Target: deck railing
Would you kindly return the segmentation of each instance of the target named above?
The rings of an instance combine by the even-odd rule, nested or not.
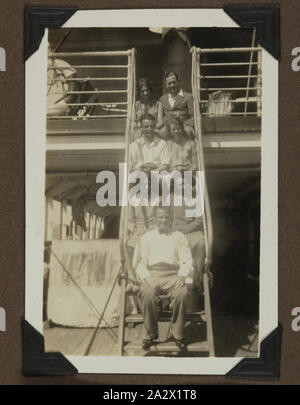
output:
[[[134,68],[131,64],[131,50],[126,51],[82,52],[54,53],[49,55],[48,75],[48,91],[56,100],[48,110],[47,119],[71,119],[76,120],[118,118],[126,118],[128,109],[129,76]],[[199,82],[199,99],[201,115],[210,117],[227,116],[261,116],[262,76],[262,53],[260,46],[255,46],[255,29],[252,38],[252,46],[236,48],[195,48],[197,59],[197,78]],[[83,61],[86,57],[89,63],[79,64],[75,62]],[[55,82],[59,84],[55,91]],[[70,61],[74,60],[74,63],[65,63]],[[69,76],[63,74],[68,71]],[[75,73],[70,76],[70,71]],[[90,62],[94,59],[94,64]],[[59,114],[54,113],[59,110]],[[59,61],[64,63],[55,63]]]
[[[250,46],[252,47],[232,48],[211,48],[205,49],[195,48],[197,59],[197,73],[199,98],[201,115],[213,117],[220,116],[261,116],[262,75],[262,55],[260,46]],[[252,43],[254,43],[254,36]]]
[[[48,104],[47,119],[89,119],[126,118],[127,114],[128,100],[128,83],[133,67],[130,63],[132,50],[127,51],[83,52],[53,53],[49,55],[48,72]],[[76,59],[81,61],[84,57],[89,61],[85,64],[76,64]],[[53,104],[49,105],[49,92],[55,100]],[[55,90],[55,83],[59,83],[59,89]],[[56,114],[52,111],[57,111],[61,108],[60,114]],[[70,77],[66,76],[63,72],[68,72]],[[75,63],[68,63],[73,59]],[[70,91],[70,83],[72,83],[72,88]],[[91,59],[96,62],[90,63]],[[72,75],[69,73],[73,71]]]

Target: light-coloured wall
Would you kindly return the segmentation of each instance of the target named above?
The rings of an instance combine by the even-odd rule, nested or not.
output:
[[[85,232],[79,227],[72,223],[72,210],[71,206],[67,204],[65,200],[61,202],[53,199],[52,197],[45,197],[45,240],[62,239],[80,239],[84,240],[91,239],[97,239],[101,238],[103,224],[101,217],[95,215],[85,211],[85,218],[87,229]],[[69,236],[72,232],[73,237]]]

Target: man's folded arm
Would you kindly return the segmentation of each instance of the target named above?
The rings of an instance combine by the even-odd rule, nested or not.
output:
[[[203,218],[201,217],[195,217],[189,222],[185,224],[181,227],[181,232],[183,232],[185,234],[191,233],[197,231],[203,230]]]

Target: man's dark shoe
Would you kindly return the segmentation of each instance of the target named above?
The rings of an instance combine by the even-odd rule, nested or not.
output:
[[[142,343],[142,347],[145,351],[149,350],[152,345],[153,345],[154,341],[154,340],[158,339],[158,336],[153,337],[155,338],[149,339],[143,339]]]
[[[185,339],[177,339],[173,336],[172,338],[178,348],[180,352],[183,352],[187,350],[187,344]]]

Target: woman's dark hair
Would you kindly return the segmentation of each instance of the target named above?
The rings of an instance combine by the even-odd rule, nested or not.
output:
[[[166,124],[167,131],[170,139],[171,138],[172,138],[170,127],[171,124],[179,124],[180,127],[182,131],[182,136],[185,138],[187,138],[187,135],[185,131],[183,122],[180,118],[176,117],[172,117],[174,118],[169,119]]]
[[[150,81],[146,78],[142,78],[138,80],[138,93],[140,96],[140,91],[143,86],[144,88],[144,86],[148,88],[151,94],[153,93],[152,85],[151,85]]]

